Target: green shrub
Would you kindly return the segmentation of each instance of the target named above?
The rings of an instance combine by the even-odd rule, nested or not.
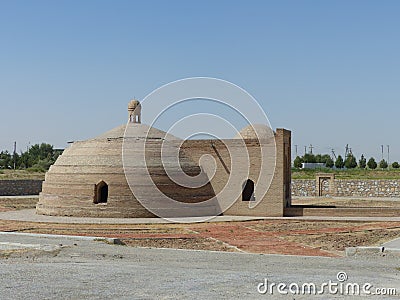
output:
[[[335,164],[336,168],[341,169],[344,167],[344,163],[343,159],[341,155],[339,155],[336,160]]]
[[[294,167],[297,168],[301,168],[302,166],[303,161],[302,158],[301,158],[298,156],[297,156],[294,161]]]
[[[331,157],[327,157],[326,161],[325,163],[327,168],[332,168],[334,166],[334,162]]]
[[[374,158],[372,157],[371,157],[368,162],[367,164],[368,168],[373,170],[377,168],[377,164]]]
[[[396,169],[400,168],[400,164],[397,162],[393,162],[392,164],[392,168]]]
[[[382,159],[379,164],[379,167],[382,169],[387,169],[388,167],[388,162],[387,164],[386,160]]]
[[[365,169],[367,165],[367,163],[366,159],[362,153],[360,160],[359,161],[359,168],[361,169]]]
[[[350,154],[346,159],[344,164],[347,169],[353,169],[357,167],[357,162],[355,157],[353,156],[355,155]]]

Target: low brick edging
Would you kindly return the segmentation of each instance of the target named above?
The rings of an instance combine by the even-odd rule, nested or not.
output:
[[[42,189],[42,185],[43,181],[41,180],[0,180],[0,196],[16,196],[35,195],[39,195]]]
[[[400,179],[396,180],[397,179],[367,180],[358,179],[356,180],[334,179],[333,186],[333,192],[328,191],[327,187],[324,187],[324,195],[334,197],[354,197],[377,198],[387,197],[394,198],[400,197]],[[293,179],[291,185],[293,197],[313,197],[317,196],[317,183],[315,179]]]

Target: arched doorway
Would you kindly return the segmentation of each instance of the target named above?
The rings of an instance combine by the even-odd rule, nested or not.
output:
[[[108,195],[108,184],[103,181],[102,181],[95,185],[95,192],[94,203],[107,203]]]
[[[254,188],[254,183],[252,180],[248,179],[243,183],[242,192],[242,201],[255,201]]]

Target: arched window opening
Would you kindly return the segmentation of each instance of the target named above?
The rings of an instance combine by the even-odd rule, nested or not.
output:
[[[94,202],[95,204],[102,203],[107,203],[108,195],[108,185],[103,181],[102,181],[95,185],[95,193]]]
[[[252,180],[248,179],[243,183],[242,196],[242,201],[255,201],[254,188],[254,183]]]

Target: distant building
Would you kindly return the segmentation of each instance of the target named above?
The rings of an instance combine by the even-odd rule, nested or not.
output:
[[[324,163],[302,163],[302,167],[300,168],[305,169],[312,169],[325,168],[326,166],[326,164]]]

